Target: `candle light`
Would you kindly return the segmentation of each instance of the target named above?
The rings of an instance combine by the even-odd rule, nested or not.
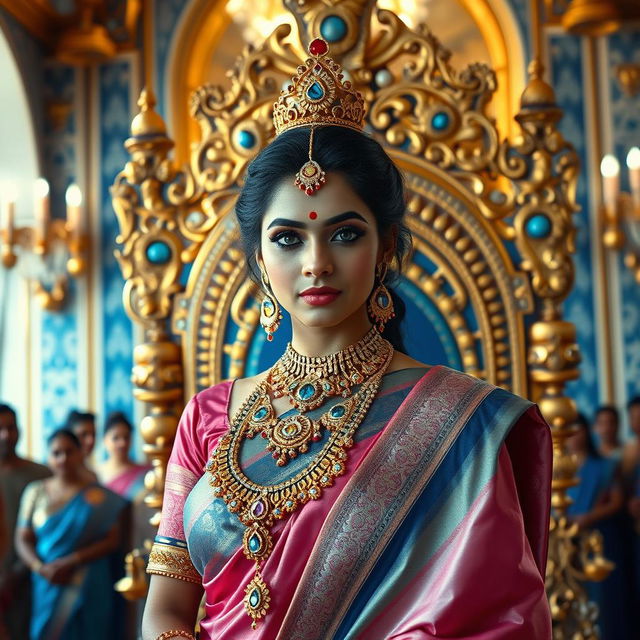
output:
[[[36,230],[36,240],[35,245],[38,250],[42,251],[44,247],[46,239],[46,231],[50,212],[49,195],[49,183],[43,178],[38,178],[35,182],[34,187]]]
[[[632,196],[634,205],[635,205],[636,209],[640,208],[640,148],[636,147],[632,147],[627,154],[626,163],[629,170],[629,177]]]
[[[611,154],[606,154],[601,161],[600,169],[603,179],[603,201],[608,211],[615,211],[617,205],[617,201],[619,193],[619,180],[620,166],[616,157]]]
[[[15,183],[8,181],[4,181],[0,187],[0,201],[1,205],[0,226],[0,230],[7,230],[7,242],[10,243],[14,227],[15,211],[15,204],[17,197],[17,191]]]
[[[68,186],[65,194],[65,198],[67,207],[67,224],[71,233],[78,234],[81,232],[82,218],[82,211],[81,207],[82,203],[82,193],[77,184],[73,183]]]

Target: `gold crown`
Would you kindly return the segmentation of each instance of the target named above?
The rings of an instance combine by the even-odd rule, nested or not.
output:
[[[274,106],[273,120],[277,134],[296,127],[316,125],[335,125],[362,131],[365,111],[364,101],[360,93],[353,88],[351,82],[343,79],[340,66],[330,58],[325,57],[328,52],[328,43],[320,38],[316,38],[309,45],[309,54],[313,57],[306,60],[306,64],[298,66],[297,73],[292,79],[292,83],[283,91]]]

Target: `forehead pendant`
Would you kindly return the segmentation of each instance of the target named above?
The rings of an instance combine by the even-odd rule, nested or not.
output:
[[[365,112],[363,96],[352,86],[350,80],[345,80],[340,65],[328,57],[329,48],[327,42],[321,38],[315,38],[308,46],[309,57],[305,62],[297,67],[297,73],[281,94],[274,106],[273,119],[277,136],[291,128],[306,127],[310,128],[308,159],[297,172],[294,183],[309,196],[315,194],[326,182],[325,170],[313,159],[314,136],[316,127],[327,126],[340,126],[362,132]]]
[[[313,195],[326,181],[326,177],[325,173],[317,162],[312,159],[314,133],[315,127],[312,126],[310,133],[308,160],[301,168],[296,175],[295,184],[309,196]]]

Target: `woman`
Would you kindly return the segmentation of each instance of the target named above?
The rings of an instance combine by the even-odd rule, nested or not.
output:
[[[146,465],[139,465],[132,461],[129,454],[130,450],[133,427],[122,412],[113,412],[107,419],[104,431],[104,446],[108,456],[106,461],[99,467],[99,476],[102,484],[114,492],[132,502],[139,502],[145,493],[144,482],[144,476],[150,467]]]
[[[568,489],[567,493],[573,501],[567,511],[568,517],[583,530],[597,529],[603,535],[604,556],[617,565],[604,581],[587,583],[588,597],[599,606],[599,624],[603,640],[615,640],[629,637],[628,578],[626,574],[629,563],[624,532],[626,523],[623,519],[624,493],[619,475],[619,466],[617,460],[602,456],[593,442],[586,417],[580,413],[574,425],[576,432],[567,442],[568,449],[575,456],[578,466],[579,484]]]
[[[113,582],[109,567],[109,555],[117,548],[119,541],[118,519],[126,502],[111,492],[87,480],[80,442],[73,432],[61,428],[48,438],[49,462],[53,477],[29,484],[23,493],[15,541],[17,553],[32,571],[33,597],[34,604],[29,637],[33,640],[72,640],[91,637],[106,640],[118,637],[111,618]]]
[[[147,569],[152,575],[143,626],[143,639],[191,638],[203,587],[206,611],[200,626],[200,639],[460,638],[525,639],[550,637],[550,619],[543,582],[547,540],[551,454],[549,430],[531,404],[491,385],[442,367],[430,367],[403,354],[398,328],[403,309],[388,287],[392,267],[399,268],[409,248],[402,177],[378,143],[362,132],[363,101],[326,56],[326,43],[318,39],[310,44],[311,60],[275,106],[276,139],[251,163],[236,210],[251,275],[264,287],[261,321],[269,339],[280,323],[280,305],[290,312],[293,342],[272,368],[254,377],[221,383],[196,395],[184,410],[169,463],[161,524]]]

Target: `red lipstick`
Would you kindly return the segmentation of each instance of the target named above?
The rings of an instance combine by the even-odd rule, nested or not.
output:
[[[340,295],[341,291],[330,287],[322,286],[324,287],[312,287],[305,290],[300,293],[300,297],[308,304],[314,306],[323,306],[331,303]]]

